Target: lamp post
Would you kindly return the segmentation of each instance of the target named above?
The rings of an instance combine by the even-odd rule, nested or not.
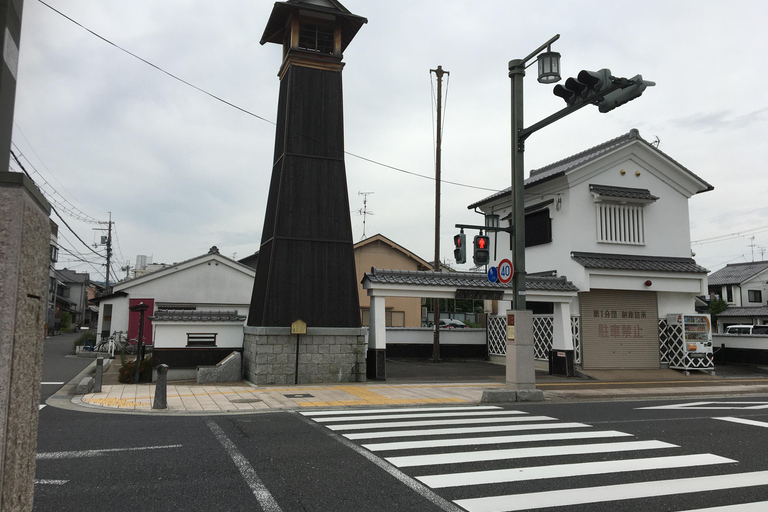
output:
[[[520,135],[523,128],[523,79],[525,75],[526,62],[539,55],[539,82],[550,84],[560,80],[559,53],[551,51],[551,44],[561,37],[557,34],[533,52],[523,59],[517,59],[509,61],[509,76],[511,80],[511,127],[512,147],[511,170],[511,194],[512,216],[514,229],[512,235],[515,272],[513,279],[513,306],[515,310],[522,311],[526,309],[525,282],[525,225],[524,202],[524,147],[525,137]]]

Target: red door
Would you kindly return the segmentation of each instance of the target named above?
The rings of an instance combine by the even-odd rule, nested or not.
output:
[[[144,313],[143,336],[142,340],[144,344],[152,344],[152,321],[148,318],[154,314],[154,299],[129,299],[129,307],[132,307],[142,303],[148,306],[147,310]],[[138,339],[139,326],[140,320],[140,312],[129,311],[128,339]]]

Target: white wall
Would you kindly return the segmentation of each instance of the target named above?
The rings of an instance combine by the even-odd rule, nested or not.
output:
[[[216,323],[210,322],[164,322],[157,321],[153,323],[155,348],[187,348],[187,333],[201,334],[206,333],[217,333],[216,348],[243,348],[243,323],[225,322]]]

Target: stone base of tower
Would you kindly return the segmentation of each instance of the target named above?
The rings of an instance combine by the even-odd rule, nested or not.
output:
[[[257,385],[279,385],[351,382],[364,382],[366,378],[367,328],[307,328],[307,333],[299,335],[291,334],[291,327],[261,327],[245,326],[244,331],[243,354],[244,378]]]

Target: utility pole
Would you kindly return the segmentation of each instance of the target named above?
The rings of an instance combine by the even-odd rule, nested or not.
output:
[[[108,233],[106,237],[102,237],[102,244],[94,244],[94,246],[101,245],[106,245],[106,262],[105,283],[105,287],[104,291],[105,295],[109,295],[110,291],[110,268],[112,252],[111,229],[112,224],[111,217],[111,212],[109,212],[109,220],[106,224],[108,225],[107,230]],[[93,228],[96,230],[104,231],[104,228]],[[120,270],[126,270],[124,268]]]
[[[126,261],[126,265],[119,270],[124,271],[126,272],[126,279],[128,279],[130,275],[131,266],[130,261]],[[235,259],[234,256],[233,254],[233,259]]]
[[[451,74],[439,65],[436,69],[431,69],[429,73],[435,73],[437,80],[437,111],[436,134],[436,154],[435,158],[436,176],[435,223],[435,243],[434,270],[440,272],[440,231],[441,165],[442,123],[442,76]],[[433,321],[434,327],[433,350],[433,362],[437,363],[440,359],[439,336],[439,324],[440,316],[439,297],[433,300]]]

